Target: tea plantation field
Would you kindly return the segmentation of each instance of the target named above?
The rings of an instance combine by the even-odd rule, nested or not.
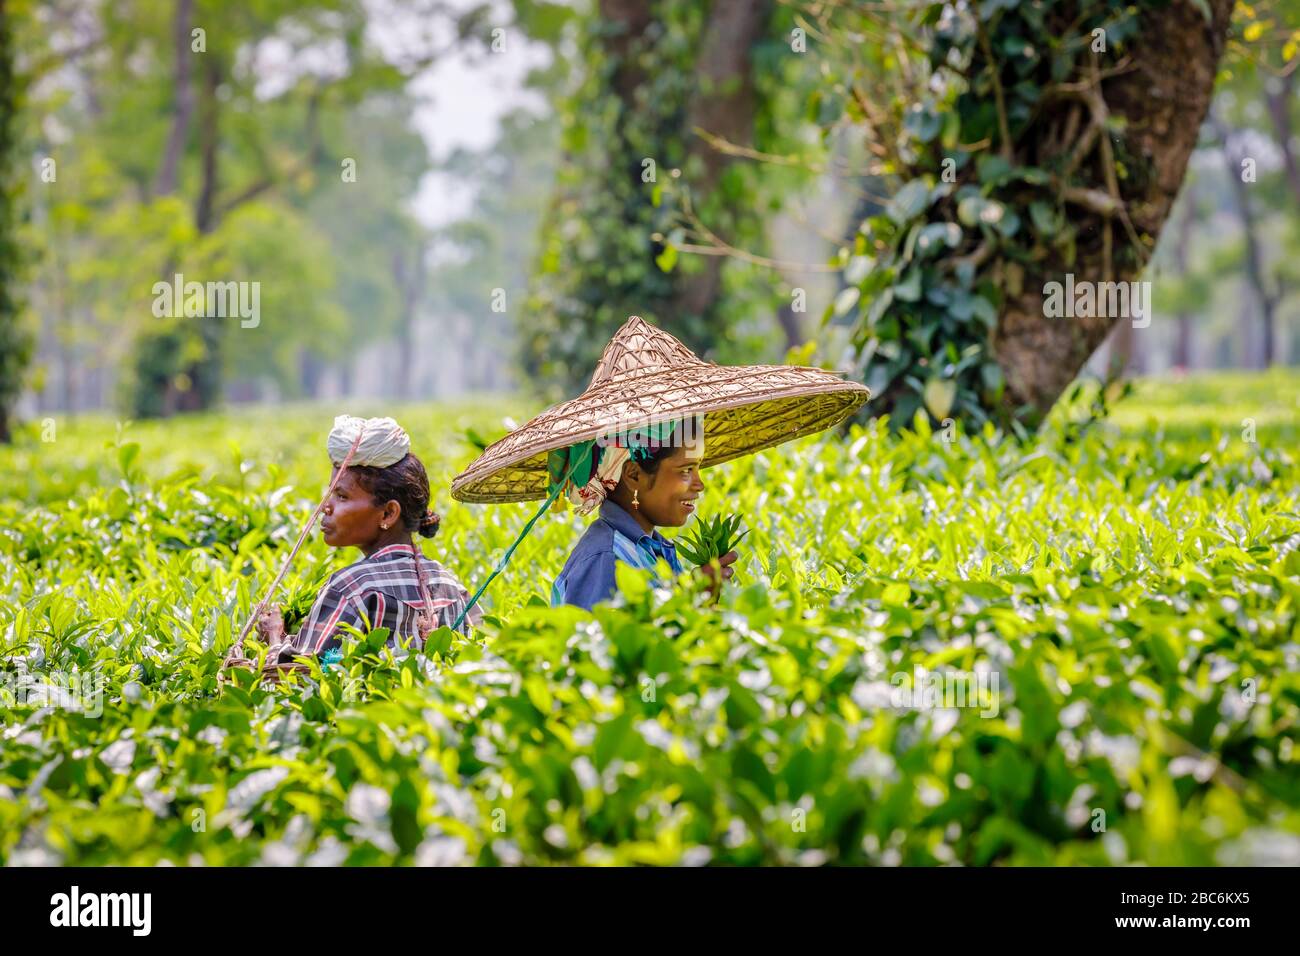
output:
[[[427,654],[392,655],[377,636],[350,642],[343,664],[286,687],[218,686],[218,664],[329,478],[322,442],[336,412],[395,415],[430,469],[443,531],[423,546],[471,586],[482,580],[533,508],[457,505],[445,488],[476,452],[466,430],[494,438],[519,403],[256,410],[121,428],[104,417],[31,423],[0,460],[0,860],[9,865],[68,864],[957,864],[1300,863],[1300,464],[1300,375],[1279,373],[1142,383],[1107,422],[1079,431],[1063,412],[1034,443],[869,427],[806,440],[708,471],[704,515],[740,513],[749,529],[737,577],[715,608],[687,590],[656,592],[630,575],[624,607],[550,610],[544,597],[584,523],[568,511],[545,517],[485,598],[488,620],[471,642],[436,633]],[[312,538],[289,577],[288,592],[353,559]],[[966,700],[926,688],[984,689]]]

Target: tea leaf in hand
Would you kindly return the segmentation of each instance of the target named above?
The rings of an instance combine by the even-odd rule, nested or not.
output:
[[[678,539],[676,545],[679,552],[695,565],[702,566],[728,553],[748,534],[748,530],[736,536],[742,520],[738,514],[725,517],[717,515],[710,519],[702,519],[685,535]]]

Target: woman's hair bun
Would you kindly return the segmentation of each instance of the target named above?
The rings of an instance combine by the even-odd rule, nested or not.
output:
[[[432,511],[427,511],[421,520],[418,527],[418,533],[423,537],[430,538],[437,534],[440,526],[440,516],[436,513]]]

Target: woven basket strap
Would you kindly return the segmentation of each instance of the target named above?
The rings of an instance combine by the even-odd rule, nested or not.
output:
[[[428,635],[434,628],[434,623],[436,619],[432,606],[432,598],[427,586],[425,572],[423,565],[423,554],[418,545],[413,543],[413,556],[416,568],[416,575],[422,603],[422,609],[417,618],[417,627],[422,641],[426,640]]]

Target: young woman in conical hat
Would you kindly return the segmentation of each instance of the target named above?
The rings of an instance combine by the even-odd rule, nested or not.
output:
[[[551,453],[550,469],[553,476],[563,476],[578,455],[592,458],[592,465],[566,483],[565,493],[581,515],[598,509],[599,517],[591,524],[570,555],[552,588],[552,605],[569,604],[589,609],[616,593],[616,567],[620,562],[634,568],[661,569],[661,561],[675,575],[683,572],[674,544],[657,531],[661,527],[682,527],[694,516],[705,485],[700,475],[704,446],[702,418],[691,417],[616,433],[593,442],[590,448],[574,446]],[[714,588],[733,576],[737,552],[731,551],[700,570]]]
[[[722,366],[700,359],[673,336],[633,315],[606,346],[586,392],[547,410],[488,447],[452,484],[452,496],[466,502],[499,503],[546,499],[469,602],[473,605],[538,519],[563,494],[587,512],[599,508],[601,513],[567,560],[552,592],[552,601],[590,606],[611,594],[619,561],[641,567],[662,561],[672,570],[680,569],[673,547],[656,529],[682,525],[693,512],[703,486],[699,470],[832,427],[850,417],[870,396],[865,386],[823,369],[791,366]],[[728,554],[722,568],[711,573],[715,587],[730,576],[735,554]],[[672,441],[672,433],[691,434],[692,441]],[[702,420],[708,430],[707,452],[698,423]]]

